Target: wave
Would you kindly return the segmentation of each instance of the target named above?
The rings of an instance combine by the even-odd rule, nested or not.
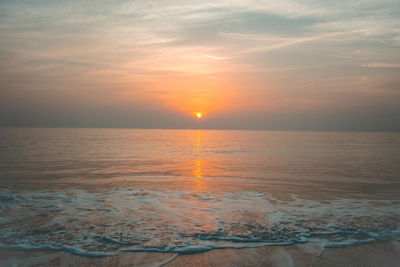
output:
[[[400,233],[400,202],[393,200],[338,199],[329,202],[303,199],[295,195],[286,200],[280,200],[269,194],[254,192],[215,194],[208,192],[179,192],[153,191],[141,189],[118,189],[102,192],[92,192],[71,189],[62,192],[30,191],[17,194],[10,192],[1,192],[0,200],[0,246],[10,248],[63,250],[74,254],[97,257],[111,256],[127,252],[171,252],[181,254],[200,252],[223,248],[247,248],[263,246],[315,243],[325,247],[343,247],[383,240],[398,240]]]

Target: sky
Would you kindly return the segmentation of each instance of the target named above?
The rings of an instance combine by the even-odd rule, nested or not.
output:
[[[172,1],[168,0],[148,1],[0,0],[0,126],[75,127],[158,128],[248,129],[267,130],[400,131],[400,0],[364,0],[360,1],[330,0],[208,1]],[[196,112],[201,112],[204,118],[196,119]]]

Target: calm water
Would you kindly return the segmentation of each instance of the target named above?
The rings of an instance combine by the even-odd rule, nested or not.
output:
[[[251,247],[265,245],[311,242],[326,246],[343,246],[383,239],[400,239],[400,133],[282,132],[246,131],[158,130],[0,128],[0,246],[10,247],[62,249],[85,255],[113,255],[129,251],[171,251],[183,253],[223,247]]]

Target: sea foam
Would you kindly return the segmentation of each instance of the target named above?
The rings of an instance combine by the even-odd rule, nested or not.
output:
[[[75,254],[91,256],[111,256],[119,253],[135,251],[189,253],[211,250],[217,248],[241,248],[271,245],[286,245],[300,243],[314,243],[326,247],[340,247],[386,239],[398,239],[400,232],[400,205],[398,201],[382,200],[340,199],[327,202],[302,199],[296,195],[292,195],[286,200],[280,200],[269,194],[257,192],[249,192],[217,194],[204,191],[200,192],[172,191],[156,191],[128,188],[130,189],[115,189],[102,192],[91,192],[83,190],[49,191],[25,191],[20,193],[4,192],[0,195],[0,247],[65,250]]]

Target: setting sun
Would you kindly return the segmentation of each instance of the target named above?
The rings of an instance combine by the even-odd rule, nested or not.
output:
[[[197,118],[200,119],[204,116],[203,115],[201,112],[197,112],[196,115]]]

